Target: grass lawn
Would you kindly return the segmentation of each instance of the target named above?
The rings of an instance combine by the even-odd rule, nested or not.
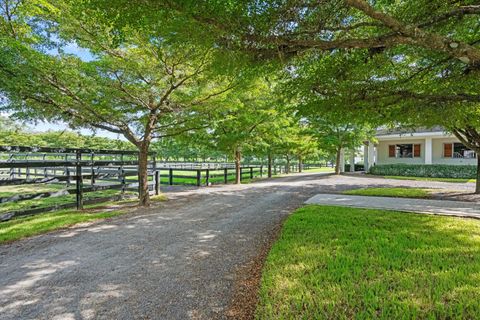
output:
[[[76,195],[74,194],[69,194],[56,197],[52,197],[36,199],[27,200],[15,202],[9,202],[0,204],[0,214],[5,212],[25,210],[29,209],[38,208],[46,208],[69,203],[75,203]],[[111,197],[120,194],[120,190],[110,189],[108,190],[101,190],[93,192],[89,192],[84,194],[84,200],[97,199],[95,198]],[[126,195],[134,193],[131,192],[125,192]]]
[[[422,177],[416,177],[396,176],[383,176],[383,177],[388,179],[405,180],[427,181],[433,181],[446,182],[459,183],[476,182],[476,179],[471,179],[451,178],[442,178]]]
[[[34,215],[34,216],[21,217],[4,222],[0,222],[0,243],[8,242],[39,234],[45,233],[56,229],[63,228],[82,222],[86,222],[113,217],[127,212],[126,207],[109,211],[102,211],[102,207],[113,205],[124,205],[135,204],[139,200],[134,198],[132,199],[127,199],[115,202],[110,202],[92,205],[87,205],[85,210],[81,211],[70,210],[72,209]],[[151,196],[151,202],[167,201],[168,199],[165,194]]]
[[[391,187],[393,188],[364,188],[349,190],[342,192],[342,194],[351,195],[374,196],[394,197],[409,198],[427,198],[432,197],[428,189],[418,188]]]
[[[302,171],[304,172],[314,173],[317,172],[334,172],[335,169],[331,167],[321,167],[319,168],[306,169]]]
[[[260,291],[260,299],[256,314],[256,319],[412,319],[416,318],[425,319],[476,319],[480,313],[480,221],[476,220],[364,209],[322,206],[308,206],[298,210],[287,219],[280,237],[269,254],[263,272]]]
[[[119,210],[104,212],[79,211],[69,210],[64,210],[55,212],[15,219],[4,222],[0,222],[0,243],[4,243],[23,238],[48,232],[53,230],[70,226],[81,222],[85,222],[113,217],[125,213],[125,211]]]
[[[17,194],[34,194],[44,192],[52,192],[60,190],[66,187],[65,185],[59,184],[55,184],[36,184],[16,185],[0,186],[0,197],[9,197],[13,196]]]

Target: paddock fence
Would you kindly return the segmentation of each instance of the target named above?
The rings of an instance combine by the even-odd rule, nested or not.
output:
[[[138,152],[119,150],[101,150],[74,148],[60,148],[9,146],[0,146],[0,222],[15,217],[56,210],[72,208],[82,209],[87,206],[113,200],[118,200],[138,195]],[[235,164],[226,162],[203,163],[193,162],[159,162],[155,154],[150,152],[148,162],[148,177],[149,189],[152,194],[159,194],[161,185],[209,186],[215,184],[226,184],[235,181]],[[256,165],[242,165],[241,170],[241,181],[267,176],[268,167],[257,163]],[[276,175],[288,172],[299,172],[299,164],[288,167],[284,165],[272,165],[272,174]],[[304,169],[319,165],[305,164]]]

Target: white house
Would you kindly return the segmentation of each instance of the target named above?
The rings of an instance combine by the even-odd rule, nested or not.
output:
[[[441,164],[464,165],[476,165],[476,153],[461,143],[454,135],[446,133],[441,127],[429,129],[419,129],[414,132],[398,131],[378,130],[376,137],[377,143],[366,142],[364,150],[364,159],[367,170],[375,164],[394,164],[398,163],[407,164]]]

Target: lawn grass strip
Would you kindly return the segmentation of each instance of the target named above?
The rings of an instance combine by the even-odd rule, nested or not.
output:
[[[264,266],[260,290],[260,300],[256,314],[256,319],[372,319],[452,318],[475,319],[480,313],[480,291],[478,284],[480,277],[480,221],[470,219],[401,213],[392,211],[311,205],[298,210],[286,221],[279,239],[272,248]]]

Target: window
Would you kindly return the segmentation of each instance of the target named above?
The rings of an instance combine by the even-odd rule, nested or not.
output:
[[[472,159],[476,158],[476,153],[472,150],[461,143],[445,143],[444,146],[444,157],[449,158],[459,158]]]
[[[421,145],[419,144],[398,144],[394,145],[389,145],[389,157],[402,158],[406,158],[421,157]]]
[[[411,144],[397,144],[396,147],[396,157],[399,158],[412,158],[413,156],[413,145]]]

